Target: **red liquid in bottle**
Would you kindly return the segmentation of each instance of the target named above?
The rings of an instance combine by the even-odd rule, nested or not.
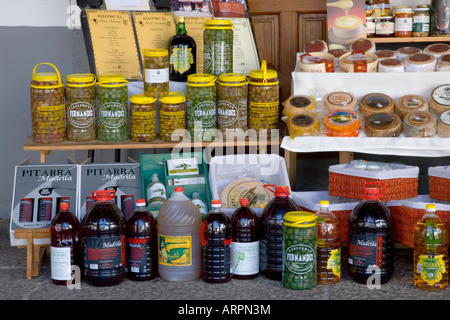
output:
[[[72,276],[77,275],[76,270],[72,271],[72,266],[78,266],[80,279],[82,277],[84,265],[83,264],[83,249],[81,237],[81,225],[77,217],[69,211],[69,203],[60,203],[60,211],[52,220],[50,230],[51,276],[53,283],[60,285],[66,285],[73,282]]]
[[[145,199],[137,199],[135,209],[131,214],[126,224],[125,232],[126,238],[128,276],[131,280],[138,281],[142,281],[154,279],[157,275],[158,271],[158,258],[157,235],[156,224],[152,214],[145,208]]]
[[[259,272],[259,220],[254,211],[248,207],[248,199],[245,198],[240,200],[241,207],[234,212],[231,219],[232,239],[233,278],[238,279],[253,279],[257,277]]]

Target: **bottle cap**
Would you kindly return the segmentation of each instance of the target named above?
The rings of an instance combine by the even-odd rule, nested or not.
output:
[[[366,187],[364,191],[365,199],[379,199],[381,197],[380,190],[377,188]]]
[[[290,195],[289,188],[290,187],[285,186],[269,185],[264,185],[264,188],[274,193],[276,197],[286,197]],[[275,190],[270,189],[273,187]]]
[[[174,188],[174,191],[177,192],[183,192],[184,190],[182,186],[178,186]]]
[[[96,201],[108,201],[112,200],[115,196],[115,191],[113,190],[97,190],[92,193],[92,198]]]
[[[327,200],[320,200],[319,205],[322,206],[329,206],[329,201]]]
[[[65,202],[61,202],[60,205],[60,211],[68,211],[69,209],[69,203]]]
[[[427,204],[426,206],[426,210],[433,211],[437,210],[436,209],[436,205],[434,204]]]
[[[136,202],[136,206],[145,206],[145,199],[141,198],[139,199],[137,199]]]
[[[250,201],[246,198],[242,198],[241,200],[240,198],[240,205],[243,206],[248,206],[249,202]]]
[[[220,207],[221,205],[221,201],[219,200],[211,200],[211,203],[213,207]]]

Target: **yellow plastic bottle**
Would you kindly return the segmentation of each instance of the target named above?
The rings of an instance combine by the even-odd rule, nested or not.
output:
[[[414,232],[414,283],[417,288],[425,290],[432,290],[436,291],[445,289],[448,285],[448,232],[445,224],[441,218],[436,214],[436,206],[433,204],[426,204],[426,214],[417,222]]]

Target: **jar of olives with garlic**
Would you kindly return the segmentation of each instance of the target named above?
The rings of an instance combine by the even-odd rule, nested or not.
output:
[[[49,63],[40,63],[35,66],[33,72],[30,86],[31,106],[32,138],[35,143],[44,144],[63,142],[66,138],[65,109],[64,94],[64,88],[59,71],[55,66]],[[47,65],[52,67],[55,72],[35,72],[40,65]]]
[[[65,90],[66,104],[66,132],[67,140],[78,142],[90,141],[96,139],[96,127],[95,104],[96,94],[95,85],[96,79],[95,75],[89,73],[87,74],[71,74],[66,77],[66,86]]]
[[[261,69],[257,70],[252,70],[249,75],[249,129],[255,129],[257,134],[265,134],[267,131],[267,137],[271,136],[273,129],[278,129],[279,117],[279,82],[277,72],[274,70],[267,70],[266,60],[262,60]]]
[[[149,142],[155,140],[156,136],[156,103],[155,105],[156,98],[148,97],[143,94],[135,94],[129,98],[130,104],[130,139],[137,142]]]
[[[193,74],[188,76],[186,88],[187,111],[186,112],[186,128],[189,132],[193,140],[200,141],[213,141],[216,135],[217,125],[217,95],[216,82],[217,78],[213,75],[209,74]]]
[[[167,49],[144,49],[143,52],[144,82],[144,94],[150,97],[159,98],[164,96],[168,94],[169,90],[169,58]]]
[[[217,90],[217,100],[218,128],[224,136],[228,132],[243,133],[247,130],[248,126],[247,97],[248,99],[248,82],[245,75],[236,73],[228,73],[219,75]]]
[[[160,112],[160,136],[161,140],[171,142],[178,142],[182,140],[185,136],[185,118],[186,114],[185,109],[185,104],[186,98],[182,92],[170,92],[167,96],[160,98],[159,110]]]
[[[122,141],[128,138],[128,92],[127,81],[124,76],[117,74],[106,74],[100,76],[97,83],[97,91],[96,91],[98,111],[98,116],[97,135],[100,140],[108,142],[115,142]]]

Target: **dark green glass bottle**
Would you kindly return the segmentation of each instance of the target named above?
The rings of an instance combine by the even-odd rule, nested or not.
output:
[[[185,26],[184,17],[178,16],[177,21],[176,30],[177,34],[170,39],[169,44],[169,80],[172,81],[186,82],[188,75],[196,73],[196,44],[194,39],[188,35]]]

